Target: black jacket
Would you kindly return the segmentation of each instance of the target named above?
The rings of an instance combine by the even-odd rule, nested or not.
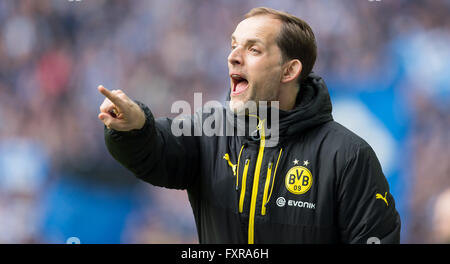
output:
[[[395,208],[395,202],[378,160],[372,148],[361,138],[333,120],[331,114],[332,107],[326,85],[319,76],[311,74],[302,85],[293,110],[279,112],[279,143],[275,146],[266,147],[264,127],[260,122],[256,134],[239,136],[174,136],[170,130],[174,119],[162,118],[155,121],[148,107],[139,103],[148,118],[142,129],[128,132],[119,132],[105,128],[105,138],[108,149],[114,158],[135,174],[138,178],[157,186],[187,190],[195,219],[200,243],[364,243],[376,241],[383,243],[400,243],[400,218]],[[193,130],[195,122],[205,121],[211,114],[196,112],[190,120]],[[233,115],[224,109],[215,109],[224,113],[224,118],[215,124],[227,124]]]

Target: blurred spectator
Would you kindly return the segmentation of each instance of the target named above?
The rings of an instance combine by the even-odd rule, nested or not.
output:
[[[10,138],[9,140],[0,143],[0,243],[15,243],[19,242],[31,243],[35,242],[39,233],[39,225],[43,217],[41,207],[39,196],[42,192],[49,173],[48,170],[48,158],[41,145],[22,138]]]
[[[433,242],[433,232],[434,228],[433,217],[433,202],[436,198],[436,195],[442,192],[450,186],[450,166],[449,162],[450,152],[450,138],[448,132],[450,128],[450,117],[447,110],[443,110],[428,97],[420,93],[416,93],[412,98],[416,115],[410,139],[411,148],[413,152],[410,171],[411,175],[410,178],[413,182],[409,201],[412,213],[410,220],[411,227],[411,231],[408,235],[410,242],[419,243],[428,243]],[[450,207],[444,208],[445,203],[443,200],[435,210],[440,219],[445,216],[446,212],[450,212]],[[437,229],[443,229],[442,224]],[[450,221],[445,224],[449,226]],[[446,199],[444,195],[442,200]]]

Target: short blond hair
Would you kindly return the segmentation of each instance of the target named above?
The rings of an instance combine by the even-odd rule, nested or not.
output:
[[[315,36],[310,26],[306,22],[299,18],[286,12],[280,11],[265,7],[258,7],[250,10],[244,17],[245,18],[262,15],[270,15],[282,22],[282,27],[277,39],[277,44],[281,51],[283,62],[293,59],[297,59],[301,61],[302,65],[302,71],[300,75],[299,82],[307,77],[312,70],[316,60],[317,54],[317,48]]]

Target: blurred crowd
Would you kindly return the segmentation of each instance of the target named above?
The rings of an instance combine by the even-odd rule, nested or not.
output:
[[[255,6],[266,6],[286,11],[302,18],[310,24],[316,35],[319,51],[315,71],[324,77],[330,90],[338,89],[351,93],[365,90],[390,89],[403,100],[408,110],[408,132],[405,140],[406,150],[402,163],[405,185],[410,188],[407,199],[396,201],[407,205],[407,218],[402,218],[408,231],[401,241],[410,243],[450,242],[450,180],[449,111],[450,71],[450,0],[398,1],[326,1],[306,0],[302,1],[174,0],[85,0],[79,1],[57,0],[7,0],[0,3],[0,243],[65,243],[53,234],[47,234],[44,228],[51,201],[42,198],[64,177],[112,189],[125,188],[135,194],[136,206],[127,212],[122,229],[110,232],[120,232],[120,243],[193,243],[197,241],[193,217],[185,192],[154,188],[137,180],[109,156],[104,144],[102,123],[97,119],[98,109],[103,99],[96,88],[100,83],[110,89],[123,89],[128,95],[149,105],[155,116],[176,116],[170,110],[171,103],[177,100],[192,102],[194,92],[203,92],[203,100],[225,100],[228,84],[226,59],[229,51],[230,35],[245,13]]]

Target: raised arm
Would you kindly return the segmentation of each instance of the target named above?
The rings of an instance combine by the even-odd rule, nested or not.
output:
[[[199,155],[197,138],[193,136],[174,136],[171,131],[172,120],[167,118],[155,120],[149,108],[142,103],[132,100],[121,91],[110,91],[99,85],[99,90],[106,98],[100,108],[99,118],[105,125],[105,143],[112,156],[120,163],[135,174],[139,178],[154,185],[168,188],[187,189],[194,183],[198,174]]]

